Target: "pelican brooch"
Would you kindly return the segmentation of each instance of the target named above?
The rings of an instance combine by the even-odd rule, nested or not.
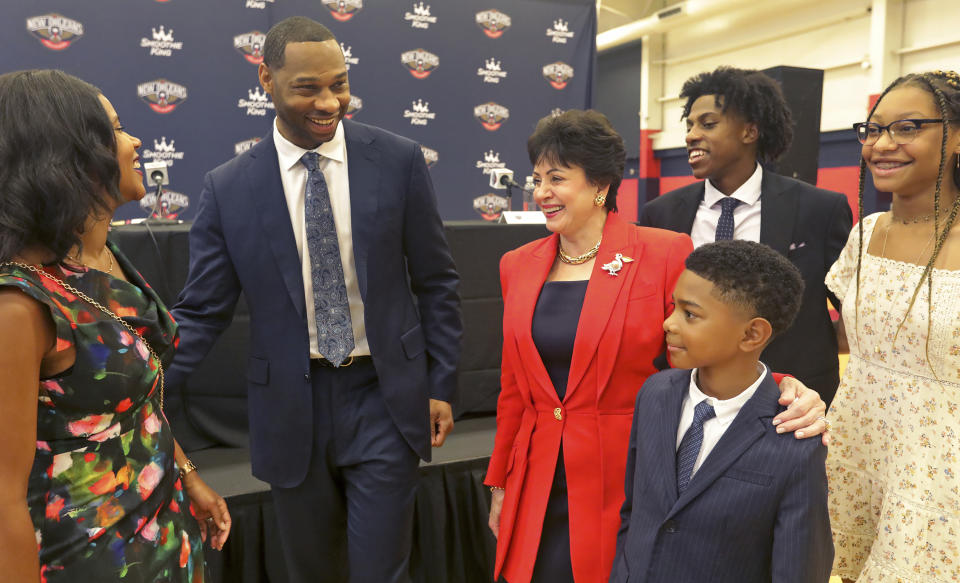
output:
[[[634,261],[634,259],[625,256],[621,253],[617,252],[612,262],[602,265],[602,269],[607,271],[611,276],[618,276],[618,272],[623,268],[624,264]]]

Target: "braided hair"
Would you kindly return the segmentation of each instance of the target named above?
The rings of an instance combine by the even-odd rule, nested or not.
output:
[[[902,87],[915,87],[929,92],[937,103],[942,123],[941,150],[937,177],[934,192],[934,238],[936,242],[932,253],[914,290],[906,311],[894,335],[895,340],[914,305],[921,288],[926,283],[928,298],[928,326],[925,344],[926,362],[934,376],[938,378],[929,360],[929,343],[932,320],[932,279],[933,267],[956,219],[960,205],[960,196],[955,197],[951,205],[942,232],[939,228],[942,210],[940,205],[944,172],[951,172],[954,186],[960,191],[960,154],[950,157],[951,163],[955,157],[957,163],[947,166],[948,154],[947,149],[949,126],[960,124],[960,75],[956,71],[936,71],[906,75],[899,78],[888,86],[873,105],[867,119],[872,118],[879,104],[890,91]],[[855,326],[859,315],[860,283],[864,236],[863,221],[863,195],[867,161],[861,156],[859,167],[858,202],[858,228],[859,242],[856,272],[856,287]]]

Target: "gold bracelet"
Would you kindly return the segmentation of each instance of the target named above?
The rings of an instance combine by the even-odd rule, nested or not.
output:
[[[490,489],[491,493],[495,493],[497,491],[503,491],[506,489],[503,487],[495,486],[491,486]]]
[[[191,460],[187,459],[185,463],[179,470],[179,477],[182,482],[187,475],[192,472],[197,470],[197,467]]]

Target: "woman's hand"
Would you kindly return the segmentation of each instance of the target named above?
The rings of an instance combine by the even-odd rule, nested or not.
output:
[[[788,407],[786,411],[782,412],[773,419],[773,424],[777,426],[777,433],[795,432],[795,436],[799,439],[811,437],[822,434],[822,445],[829,445],[830,439],[829,428],[825,417],[826,406],[816,391],[807,387],[800,381],[792,377],[784,377],[779,385],[781,393],[779,403]]]
[[[231,519],[224,499],[208,486],[199,475],[197,471],[192,471],[185,476],[183,486],[189,498],[194,516],[200,527],[202,540],[206,542],[209,534],[211,547],[217,550],[221,550],[229,535],[231,524]]]
[[[488,521],[488,525],[496,539],[499,534],[500,518],[505,492],[502,488],[496,488],[492,490],[491,508]]]

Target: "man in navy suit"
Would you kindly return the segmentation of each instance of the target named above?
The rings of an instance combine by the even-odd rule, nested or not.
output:
[[[350,100],[347,72],[340,46],[327,28],[307,18],[293,17],[276,24],[267,35],[258,80],[272,97],[277,114],[273,130],[252,149],[211,171],[205,178],[198,214],[190,233],[190,273],[174,312],[182,340],[167,379],[177,386],[196,368],[231,319],[241,291],[250,310],[250,352],[246,367],[253,475],[270,483],[287,566],[292,582],[407,582],[418,459],[430,460],[430,445],[440,446],[453,425],[451,408],[462,327],[457,289],[459,281],[445,238],[426,164],[419,145],[381,129],[343,119]]]
[[[787,328],[798,312],[803,285],[800,273],[792,264],[766,245],[745,241],[726,241],[704,245],[691,253],[673,291],[674,310],[663,325],[673,368],[651,376],[640,390],[635,407],[625,480],[625,494],[611,583],[705,582],[718,583],[827,583],[834,554],[828,515],[825,467],[826,448],[817,441],[777,433],[770,420],[784,409],[778,403],[779,391],[767,367],[758,358],[770,339]]]
[[[722,67],[686,80],[680,95],[686,99],[683,116],[686,120],[688,161],[696,178],[706,179],[665,194],[643,205],[638,224],[691,234],[695,248],[710,241],[732,238],[763,242],[788,258],[800,270],[806,285],[799,316],[792,327],[768,346],[762,358],[774,371],[791,374],[818,392],[828,407],[839,385],[838,343],[827,305],[828,297],[834,306],[841,305],[824,284],[826,274],[845,246],[852,223],[852,213],[845,196],[770,172],[759,164],[776,161],[789,147],[793,136],[791,114],[777,82],[759,71]]]

